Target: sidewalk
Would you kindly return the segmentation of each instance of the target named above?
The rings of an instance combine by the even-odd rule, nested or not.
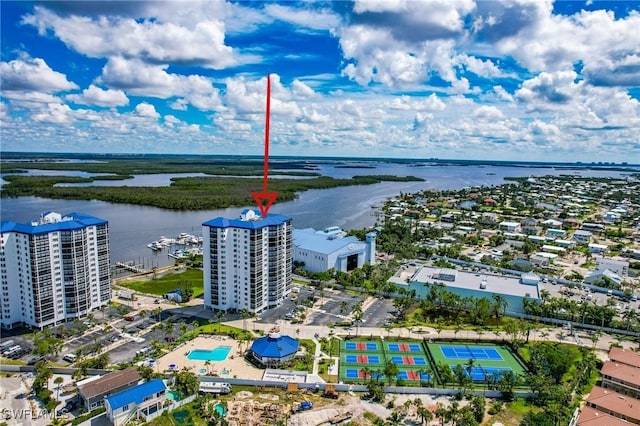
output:
[[[463,330],[457,333],[452,330],[442,330],[439,336],[433,328],[421,327],[422,333],[405,328],[392,328],[388,334],[385,329],[377,327],[359,327],[358,336],[392,337],[396,339],[461,339],[494,341],[499,340],[508,341],[509,337],[503,333],[497,336],[492,332],[484,332],[479,335],[475,330]],[[275,325],[279,326],[282,334],[296,336],[296,330],[299,330],[298,338],[314,339],[316,334],[322,337],[329,337],[329,332],[333,329],[333,334],[348,335],[345,330],[338,328],[331,329],[326,326],[320,326],[293,324],[282,321],[278,324],[266,324],[256,323],[256,330],[262,330],[266,333]],[[531,331],[528,341],[545,341],[558,342],[578,345],[576,338],[565,334],[567,330],[560,328],[546,328]],[[608,351],[613,343],[619,344],[626,348],[634,348],[637,344],[630,341],[621,341],[610,335],[603,334],[595,345],[598,350]],[[224,323],[235,327],[242,328],[242,319]],[[579,338],[583,346],[593,347],[592,341]],[[355,336],[355,331],[352,327],[350,336]],[[561,339],[557,336],[561,333],[566,336]],[[543,338],[542,334],[548,332],[548,336]]]

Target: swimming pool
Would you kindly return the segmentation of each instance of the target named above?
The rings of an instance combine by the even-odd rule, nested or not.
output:
[[[178,401],[181,400],[180,394],[178,392],[169,390],[165,392],[166,398],[174,401]]]
[[[212,361],[221,361],[225,360],[231,350],[231,346],[219,346],[211,350],[201,349],[197,349],[190,351],[187,357],[189,360]]]
[[[222,417],[226,416],[226,409],[223,405],[218,403],[214,407],[215,411]]]

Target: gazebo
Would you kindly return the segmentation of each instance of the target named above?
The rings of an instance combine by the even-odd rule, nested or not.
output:
[[[287,335],[281,335],[278,328],[273,328],[267,335],[257,339],[251,344],[251,353],[254,359],[264,366],[278,364],[278,365],[290,360],[294,357],[299,348],[299,342],[295,339]]]

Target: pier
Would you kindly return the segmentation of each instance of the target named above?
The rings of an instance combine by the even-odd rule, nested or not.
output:
[[[134,265],[121,262],[116,262],[116,267],[118,267],[129,271],[135,273],[139,274],[143,274],[147,272],[147,271],[140,267]]]

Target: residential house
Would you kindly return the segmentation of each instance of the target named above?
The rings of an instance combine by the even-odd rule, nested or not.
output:
[[[107,417],[114,426],[126,425],[130,421],[136,419],[141,419],[146,423],[148,416],[153,414],[162,409],[165,399],[165,395],[166,387],[162,379],[154,379],[126,390],[110,396],[105,399],[105,404]]]
[[[576,230],[573,234],[573,240],[577,242],[578,243],[588,243],[590,242],[592,237],[592,233],[590,231],[584,230]]]
[[[527,218],[521,220],[521,222],[520,222],[523,227],[533,227],[538,225],[539,221],[536,219],[531,217],[527,217]]]
[[[498,217],[496,213],[490,212],[483,212],[480,221],[483,224],[487,224],[491,225],[494,224],[498,221]]]
[[[614,223],[620,221],[621,217],[622,216],[618,213],[612,211],[608,211],[603,217],[603,218],[605,221]]]
[[[640,424],[640,400],[599,386],[594,386],[586,402],[587,406],[616,418],[626,421],[632,424]],[[577,425],[581,425],[579,419]],[[600,425],[608,424],[600,422]]]
[[[605,228],[606,227],[602,224],[594,223],[588,223],[586,222],[582,224],[581,229],[584,230],[592,232],[603,232]]]
[[[142,378],[136,368],[132,367],[126,369],[110,373],[103,376],[96,376],[78,383],[78,393],[84,406],[87,411],[91,411],[99,407],[103,406],[105,397],[122,391],[128,389],[137,385]]]
[[[559,228],[562,226],[563,222],[559,220],[553,219],[548,219],[544,221],[543,220],[542,224],[547,227],[552,228]]]
[[[580,413],[580,415],[576,423],[570,423],[570,426],[576,425],[577,426],[628,426],[631,424],[624,420],[615,417],[590,406],[585,406]]]
[[[530,261],[538,266],[547,266],[554,263],[558,255],[556,254],[544,252],[538,252],[531,256]]]
[[[516,222],[504,221],[498,224],[498,228],[499,230],[513,233],[518,233],[521,231],[521,227],[520,223]]]
[[[594,254],[604,254],[608,251],[608,246],[606,245],[592,243],[588,245],[588,249],[589,253]]]
[[[547,230],[547,235],[555,239],[556,238],[564,238],[566,234],[566,231],[561,229],[556,229],[552,228]]]
[[[531,236],[539,235],[543,230],[543,228],[539,226],[523,226],[522,228],[522,232],[527,235],[533,235]]]
[[[569,426],[598,426],[602,425],[613,426],[633,424],[640,424],[640,365],[640,353],[627,349],[612,347],[609,353],[609,360],[603,366],[601,370],[602,376],[602,384],[593,388],[587,399],[586,405],[581,412],[578,418],[571,422]]]
[[[625,364],[640,369],[640,353],[630,349],[626,349],[617,347],[612,347],[609,352],[609,358],[610,360],[620,364]]]
[[[601,370],[602,376],[602,388],[611,389],[622,394],[631,396],[635,398],[640,398],[640,368],[626,364],[613,361],[607,361],[603,366]],[[637,406],[640,410],[640,405]]]
[[[570,249],[574,248],[576,244],[575,241],[567,240],[555,240],[553,243],[558,246],[566,249]]]

